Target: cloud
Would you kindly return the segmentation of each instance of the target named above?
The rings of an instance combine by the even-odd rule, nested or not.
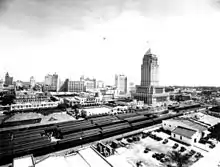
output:
[[[38,36],[43,36],[49,34],[54,31],[59,31],[60,28],[67,28],[77,30],[84,30],[94,26],[98,24],[104,24],[104,23],[117,18],[122,14],[130,11],[134,11],[139,12],[142,16],[150,18],[154,18],[163,20],[165,16],[166,17],[172,16],[176,16],[193,13],[201,13],[206,11],[206,9],[210,9],[210,6],[215,7],[219,6],[219,1],[215,0],[181,0],[183,1],[169,0],[164,1],[158,0],[112,0],[110,1],[96,0],[30,0],[1,0],[0,3],[1,14],[0,21],[0,25],[5,25],[11,29],[20,30],[24,31],[31,35]]]

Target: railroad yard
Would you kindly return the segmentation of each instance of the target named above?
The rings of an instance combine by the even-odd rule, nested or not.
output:
[[[23,128],[11,130],[0,130],[1,143],[0,156],[1,160],[4,156],[4,161],[0,161],[3,163],[10,162],[12,158],[25,155],[29,153],[33,153],[35,157],[35,155],[45,154],[51,152],[58,151],[67,148],[79,145],[85,143],[98,140],[131,131],[141,128],[154,125],[162,122],[162,120],[171,118],[176,117],[183,114],[165,114],[158,117],[156,116],[152,117],[145,112],[130,113],[116,115],[102,116],[103,117],[90,118],[86,120],[74,121],[70,121],[51,124],[35,127]]]

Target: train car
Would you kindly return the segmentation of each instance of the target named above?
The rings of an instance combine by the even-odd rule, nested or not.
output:
[[[1,128],[6,127],[15,126],[26,125],[40,123],[41,122],[41,118],[38,118],[34,119],[22,120],[18,121],[4,122],[0,125],[0,127],[3,127]]]

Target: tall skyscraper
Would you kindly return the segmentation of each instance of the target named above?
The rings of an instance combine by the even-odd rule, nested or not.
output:
[[[116,87],[119,92],[119,94],[126,94],[127,92],[127,77],[124,75],[115,75],[115,85]]]
[[[45,83],[44,81],[45,89],[48,91],[58,91],[59,83],[58,74],[54,73],[56,74],[50,75],[52,74],[47,74],[49,75],[45,76]]]
[[[30,85],[32,89],[34,87],[36,83],[34,77],[32,75],[30,78]]]
[[[5,76],[5,81],[4,85],[7,86],[14,84],[13,83],[13,77],[10,77],[8,71]]]
[[[51,84],[52,86],[57,88],[58,86],[58,80],[59,82],[58,77],[58,73],[57,75],[56,73],[52,75],[52,83]]]
[[[52,85],[52,75],[49,74],[45,76],[45,80],[44,84],[47,85]]]
[[[144,103],[151,105],[156,105],[159,103],[165,103],[168,99],[169,94],[165,93],[165,88],[160,86],[158,86],[159,82],[158,77],[158,70],[159,68],[157,56],[151,53],[151,49],[148,49],[144,56],[142,65],[141,66],[141,84],[136,86],[136,92],[132,93],[132,97],[135,99],[142,101],[144,101]]]
[[[156,56],[157,55],[155,55],[151,53],[151,49],[149,49],[145,54],[143,60],[143,62],[141,66],[141,86],[158,86],[159,81],[158,80],[158,70],[159,66],[158,64],[158,60]]]

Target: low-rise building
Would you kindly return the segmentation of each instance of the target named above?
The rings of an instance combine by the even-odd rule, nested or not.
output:
[[[193,145],[193,143],[197,143],[200,139],[201,137],[201,133],[198,132],[198,131],[183,127],[179,126],[175,128],[171,133],[171,137],[175,139],[190,145]]]
[[[45,93],[41,92],[37,92],[23,91],[16,91],[15,95],[16,94],[14,101],[14,102],[18,104],[19,103],[25,103],[40,102],[44,101],[47,102],[49,101],[49,95],[48,97]]]
[[[17,111],[28,110],[37,109],[50,108],[54,108],[58,107],[59,102],[38,102],[36,103],[25,103],[15,104],[11,104],[10,109],[10,111]]]
[[[176,119],[163,120],[162,122],[162,126],[164,130],[167,130],[171,132],[171,137],[175,138],[176,139],[183,141],[183,142],[186,141],[188,145],[189,144],[193,142],[191,141],[190,142],[184,138],[184,140],[182,140],[180,139],[184,137],[185,137],[189,139],[194,141],[198,142],[200,138],[207,136],[207,134],[209,134],[208,130],[209,126],[207,126],[207,125],[193,120],[189,118],[174,118]],[[185,136],[179,134],[179,136],[175,137],[177,136],[173,135],[180,131],[185,131],[190,134],[192,134],[192,136],[189,135]],[[180,138],[180,136],[184,136],[183,137]],[[196,140],[193,139],[196,138]],[[195,134],[194,132],[195,130]],[[179,127],[181,128],[178,128]]]

